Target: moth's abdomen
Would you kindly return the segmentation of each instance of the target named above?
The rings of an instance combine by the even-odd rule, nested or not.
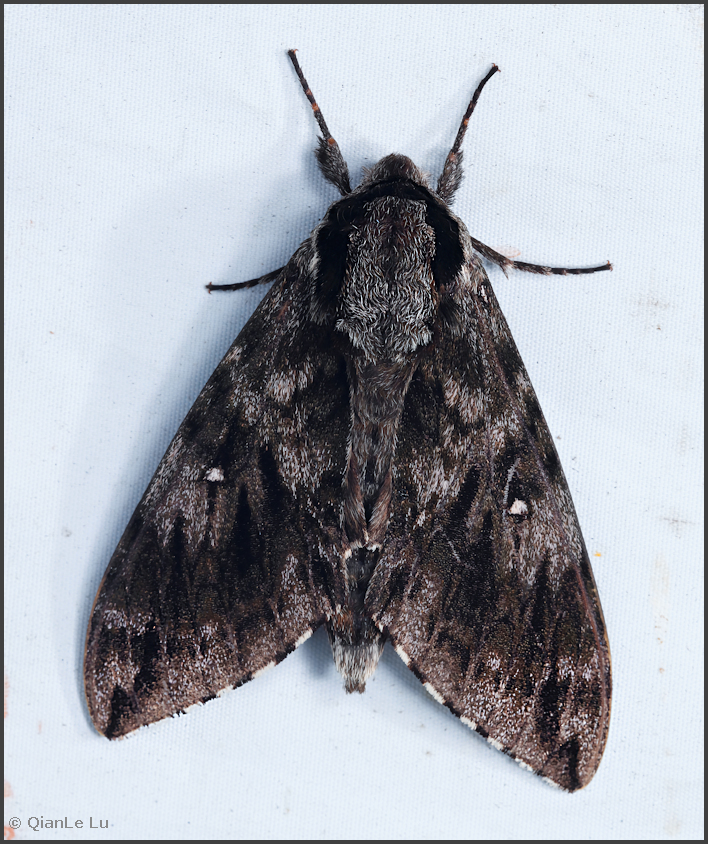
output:
[[[392,467],[395,455],[397,432],[407,391],[421,353],[432,340],[438,298],[431,265],[435,255],[435,231],[428,223],[426,201],[396,195],[398,190],[408,190],[412,183],[403,180],[387,185],[375,181],[346,230],[348,238],[345,264],[335,312],[335,332],[342,336],[349,381],[351,421],[347,466],[343,483],[343,516],[348,549],[345,561],[347,589],[346,604],[329,620],[328,630],[337,669],[343,674],[347,691],[363,691],[367,679],[374,672],[385,638],[364,612],[364,599],[378,554],[385,539],[393,487]]]

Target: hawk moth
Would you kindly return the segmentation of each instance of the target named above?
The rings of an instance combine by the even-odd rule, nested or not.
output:
[[[470,727],[529,769],[570,792],[586,785],[597,769],[608,734],[611,686],[609,649],[599,597],[570,494],[548,427],[480,259],[529,272],[575,274],[611,269],[611,264],[585,269],[552,268],[512,261],[474,239],[449,207],[462,178],[462,140],[481,91],[498,68],[494,65],[473,94],[435,190],[410,158],[395,153],[380,160],[352,190],[347,166],[291,50],[289,55],[322,132],[316,154],[322,173],[342,194],[285,266],[252,281],[209,289],[237,289],[272,281],[272,287],[208,381],[171,443],[109,562],[92,609],[85,650],[85,690],[90,714],[98,731],[112,739],[236,688],[282,660],[324,623],[347,691],[363,691],[388,639],[431,694]]]

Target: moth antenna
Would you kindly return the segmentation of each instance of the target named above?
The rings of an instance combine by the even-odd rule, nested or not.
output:
[[[206,287],[210,294],[213,290],[226,291],[232,291],[245,289],[264,284],[270,283],[276,280],[286,267],[281,267],[260,277],[243,282],[228,284],[214,284],[210,282]]]
[[[441,174],[438,181],[437,194],[449,205],[461,183],[463,174],[462,165],[463,154],[460,149],[472,114],[482,91],[488,81],[500,69],[493,64],[491,69],[485,77],[479,84],[464,114],[452,147],[447,157]]]
[[[321,111],[307,82],[301,69],[295,54],[296,50],[288,50],[288,55],[293,65],[304,92],[311,105],[315,117],[323,137],[318,139],[319,147],[314,151],[321,171],[325,178],[336,186],[340,193],[344,196],[351,192],[348,168],[337,143],[330,133]]]
[[[509,268],[536,274],[547,275],[555,274],[562,275],[574,275],[587,274],[614,269],[609,260],[603,265],[587,268],[566,268],[550,267],[512,260],[470,236],[470,240],[475,250],[489,261],[498,265],[505,273]]]

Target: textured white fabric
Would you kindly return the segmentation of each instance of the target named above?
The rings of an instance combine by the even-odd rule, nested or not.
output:
[[[702,414],[702,7],[695,5],[14,5],[6,6],[6,662],[7,682],[5,823],[20,818],[20,837],[61,838],[692,839],[702,837]],[[337,195],[318,175],[313,154],[317,128],[285,53],[293,46],[352,173],[396,150],[437,175],[470,95],[493,61],[501,67],[482,95],[464,144],[466,179],[453,206],[476,238],[519,259],[571,267],[613,261],[615,272],[567,279],[489,272],[558,445],[598,580],[614,659],[615,703],[606,755],[591,787],[573,797],[553,790],[487,745],[432,699],[389,647],[365,695],[345,695],[322,630],[278,668],[215,703],[122,742],[109,743],[94,734],[82,698],[81,659],[90,605],[109,557],[180,420],[264,291],[208,297],[204,284],[249,279],[283,264]],[[29,818],[83,820],[82,828],[28,830]]]

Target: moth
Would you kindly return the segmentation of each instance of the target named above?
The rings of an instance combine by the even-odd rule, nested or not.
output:
[[[214,698],[275,666],[324,624],[347,692],[363,692],[387,639],[429,692],[469,726],[525,767],[570,792],[587,785],[597,769],[606,742],[611,696],[610,656],[602,609],[571,497],[548,427],[481,260],[533,273],[581,274],[611,269],[610,264],[584,269],[553,268],[512,261],[474,239],[449,207],[462,179],[462,140],[482,89],[498,68],[493,65],[472,96],[435,189],[411,159],[396,153],[381,159],[352,190],[348,169],[292,51],[288,53],[322,133],[316,155],[322,174],[342,194],[285,266],[254,280],[218,288],[236,289],[272,282],[272,287],[208,381],[171,443],[109,562],[92,609],[85,649],[85,693],[97,731],[112,739]]]

